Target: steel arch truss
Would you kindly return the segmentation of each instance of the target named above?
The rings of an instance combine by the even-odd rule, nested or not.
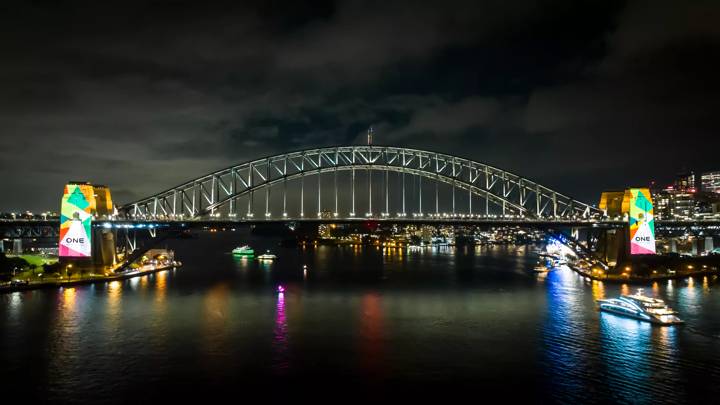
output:
[[[360,169],[398,172],[430,179],[467,191],[485,200],[485,210],[492,204],[500,209],[503,215],[519,215],[531,218],[586,218],[602,216],[602,212],[596,208],[568,197],[530,180],[491,166],[463,158],[427,151],[394,147],[374,146],[346,146],[305,150],[268,157],[244,163],[211,173],[160,193],[123,206],[119,209],[127,218],[158,219],[190,219],[214,214],[222,207],[227,208],[230,217],[238,216],[238,198],[265,188],[266,192],[266,206],[270,187],[275,184],[310,175],[349,170]]]

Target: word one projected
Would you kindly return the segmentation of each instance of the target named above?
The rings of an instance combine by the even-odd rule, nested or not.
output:
[[[93,186],[84,184],[67,184],[65,188],[61,204],[59,254],[62,257],[91,257],[92,254],[91,233],[94,205],[95,200]]]
[[[655,254],[656,250],[654,220],[652,198],[649,189],[644,188],[642,189],[630,189],[631,197],[629,209],[630,242],[631,254],[634,255]]]

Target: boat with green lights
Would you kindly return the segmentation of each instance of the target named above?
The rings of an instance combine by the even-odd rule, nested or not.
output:
[[[232,250],[233,255],[240,256],[253,256],[254,254],[254,249],[247,245],[243,245]]]

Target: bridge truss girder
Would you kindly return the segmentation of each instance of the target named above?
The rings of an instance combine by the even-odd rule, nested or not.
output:
[[[470,212],[474,195],[485,200],[485,215],[489,214],[489,205],[497,206],[503,217],[510,214],[533,218],[585,218],[602,216],[602,211],[554,191],[533,181],[485,164],[462,158],[434,152],[413,149],[379,146],[346,146],[313,149],[288,153],[250,161],[208,174],[157,194],[119,208],[126,218],[147,219],[180,219],[184,220],[215,215],[220,208],[227,208],[229,217],[237,217],[241,210],[238,204],[240,198],[264,189],[265,193],[266,215],[269,215],[270,187],[285,182],[282,193],[283,203],[283,215],[286,215],[286,182],[299,178],[303,183],[306,176],[335,173],[335,211],[337,215],[337,171],[353,171],[351,215],[355,215],[355,171],[360,170],[368,171],[371,177],[373,171],[384,171],[386,188],[388,171],[403,174],[402,203],[402,214],[405,215],[405,194],[404,179],[406,175],[416,176],[451,185],[453,190],[453,210],[455,205],[455,188],[468,191]],[[252,216],[254,199],[248,198],[247,215]],[[386,195],[384,215],[388,215],[389,191]],[[320,182],[318,178],[318,212],[320,207]],[[304,197],[301,190],[301,212],[303,212]]]

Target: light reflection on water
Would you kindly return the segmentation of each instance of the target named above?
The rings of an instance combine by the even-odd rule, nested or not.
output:
[[[119,323],[122,307],[121,308],[122,290],[122,283],[116,280],[109,283],[107,287],[107,303],[108,307],[107,314],[107,319],[111,322],[113,327],[118,327],[118,321]]]
[[[14,292],[9,294],[9,298],[7,306],[8,308],[8,320],[11,325],[14,324],[20,320],[21,311],[22,305],[22,292]]]
[[[60,289],[58,296],[56,317],[50,333],[49,356],[49,367],[50,374],[54,379],[49,380],[51,385],[60,385],[79,381],[79,376],[72,375],[72,371],[78,368],[83,360],[80,354],[82,348],[81,343],[84,337],[81,335],[83,314],[88,310],[84,306],[86,290],[81,291],[74,287]]]
[[[359,353],[361,361],[361,366],[370,376],[377,377],[381,377],[386,373],[383,366],[385,362],[383,342],[383,319],[382,298],[376,293],[370,292],[363,295],[361,301],[361,305],[359,342],[360,344]]]
[[[545,372],[552,390],[554,400],[562,402],[605,403],[609,402],[651,404],[666,401],[680,403],[693,393],[686,388],[686,378],[682,375],[687,368],[694,368],[683,355],[688,353],[679,348],[679,334],[693,333],[692,328],[676,327],[663,327],[595,310],[594,301],[601,298],[617,296],[621,294],[634,293],[635,287],[626,284],[614,286],[591,281],[588,295],[586,284],[582,278],[569,271],[559,270],[549,273],[545,283],[548,303],[547,316],[544,328],[545,346],[542,357],[547,365]],[[665,299],[674,309],[682,308],[681,317],[690,318],[702,311],[702,302],[698,290],[705,288],[687,281],[686,286],[678,289],[678,302],[674,303],[670,297],[674,291],[671,283],[664,290],[659,283],[654,283],[650,295]],[[719,373],[717,353],[713,353],[711,373]],[[717,346],[719,342],[706,342],[712,346]]]
[[[0,339],[4,347],[23,348],[23,337],[41,335],[36,345],[47,348],[47,360],[37,368],[49,374],[47,385],[55,398],[110,398],[117,389],[130,391],[165,381],[193,381],[192,390],[208,389],[205,379],[223,387],[236,387],[238,381],[263,375],[300,377],[322,370],[326,380],[360,380],[380,375],[379,382],[402,378],[426,386],[464,380],[481,389],[489,388],[488,376],[502,376],[499,389],[524,389],[539,397],[538,402],[585,403],[631,402],[638,403],[682,402],[684,395],[707,395],[719,392],[710,382],[718,376],[720,329],[716,316],[720,301],[712,288],[718,281],[711,279],[654,283],[647,293],[665,299],[691,326],[664,328],[596,311],[595,300],[634,292],[635,286],[588,281],[566,268],[537,276],[528,271],[536,259],[520,249],[487,247],[475,249],[432,249],[417,251],[322,247],[276,250],[282,258],[266,267],[254,261],[236,261],[231,255],[210,255],[211,248],[184,252],[184,266],[175,273],[162,272],[121,283],[36,292],[31,300],[18,292],[1,301],[0,331],[15,328]],[[0,354],[0,361],[24,371],[20,358]],[[288,288],[284,294],[274,291],[280,281]],[[687,382],[698,381],[693,390],[684,389]],[[309,264],[308,277],[303,276],[302,264]],[[43,297],[55,307],[43,308]],[[228,251],[239,242],[230,241]]]
[[[592,283],[592,295],[594,300],[597,300],[606,298],[605,295],[605,290],[604,283],[601,281],[593,280]]]
[[[549,273],[546,279],[547,311],[547,318],[543,327],[544,335],[544,349],[542,355],[547,383],[552,387],[551,391],[558,401],[571,401],[583,399],[588,388],[587,376],[584,370],[588,367],[589,352],[594,352],[594,345],[597,340],[597,326],[586,323],[586,312],[584,308],[587,303],[582,293],[583,285],[583,279],[568,269],[559,269]],[[591,287],[592,294],[604,294],[601,284],[596,284]],[[578,339],[578,331],[583,331],[582,337]]]
[[[287,373],[289,368],[288,349],[288,332],[285,308],[285,295],[282,291],[277,294],[275,321],[272,346],[273,348],[273,369],[276,374],[283,375]]]

